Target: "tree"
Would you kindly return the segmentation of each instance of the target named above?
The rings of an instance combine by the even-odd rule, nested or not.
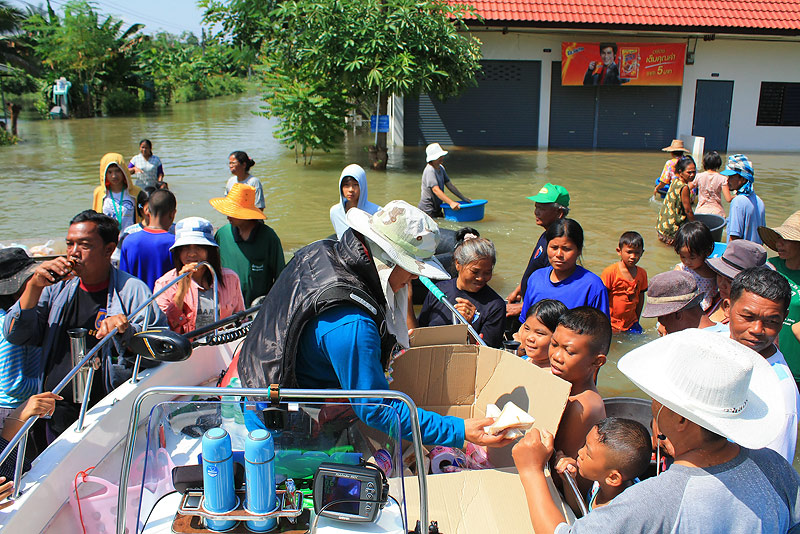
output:
[[[442,98],[455,96],[474,83],[474,76],[480,68],[480,41],[458,30],[465,30],[464,14],[475,15],[472,7],[452,4],[439,0],[287,0],[279,3],[265,16],[256,8],[265,4],[256,0],[235,0],[221,22],[231,38],[261,42],[261,75],[267,90],[264,96],[268,106],[264,113],[288,122],[277,127],[276,136],[286,143],[299,143],[299,153],[312,152],[316,149],[329,150],[342,138],[344,130],[344,114],[340,114],[343,96],[351,109],[359,101],[374,101],[380,91],[382,113],[389,94],[412,96],[427,93]],[[316,106],[300,105],[296,100],[303,91],[291,89],[290,84],[297,84],[304,90],[314,87],[314,95],[320,97]],[[293,125],[307,129],[317,125],[323,136],[291,135]],[[377,148],[385,151],[386,137],[384,133],[379,138]],[[330,119],[339,116],[338,124]],[[222,12],[218,10],[213,13],[219,17]]]

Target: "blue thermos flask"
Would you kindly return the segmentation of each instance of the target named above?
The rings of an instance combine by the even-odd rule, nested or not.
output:
[[[223,428],[212,428],[205,433],[202,439],[203,478],[204,488],[204,508],[210,513],[226,513],[236,508],[237,504],[234,486],[234,469],[230,436]],[[232,529],[238,522],[233,520],[206,519],[206,524],[209,529],[216,531],[224,531]]]
[[[277,505],[274,466],[275,451],[273,438],[266,429],[256,429],[249,433],[245,442],[245,456],[246,494],[245,509],[250,512],[257,513],[267,513],[276,509]],[[278,518],[271,518],[262,520],[252,520],[247,522],[248,529],[255,532],[264,532],[277,528]]]

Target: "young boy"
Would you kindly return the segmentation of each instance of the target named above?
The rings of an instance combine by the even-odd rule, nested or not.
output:
[[[602,420],[595,424],[587,435],[585,444],[578,452],[577,460],[563,455],[560,450],[556,454],[556,471],[574,476],[578,474],[585,479],[594,482],[588,497],[588,510],[592,510],[605,505],[635,482],[636,478],[642,475],[649,466],[651,455],[651,439],[647,429],[639,422],[629,419],[610,417]]]
[[[638,233],[633,231],[622,233],[616,250],[621,260],[606,268],[602,273],[601,278],[609,293],[610,311],[612,329],[616,333],[620,332],[643,333],[639,320],[644,302],[644,296],[648,283],[646,271],[637,265],[644,251],[644,244],[642,236]]]
[[[600,368],[606,361],[606,356],[610,347],[612,332],[609,319],[602,311],[590,306],[582,306],[573,309],[562,315],[552,337],[549,352],[551,374],[572,383],[570,395],[555,438],[555,449],[561,451],[567,456],[575,458],[579,449],[583,446],[587,435],[593,426],[606,417],[604,404],[596,386],[596,377]],[[588,491],[589,483],[579,478],[579,485],[583,491]]]
[[[166,189],[160,189],[151,194],[144,209],[148,215],[148,224],[142,231],[134,233],[127,237],[120,247],[120,269],[141,279],[152,290],[156,280],[162,276],[174,266],[170,249],[175,240],[174,234],[170,232],[176,213],[176,199],[173,193]]]

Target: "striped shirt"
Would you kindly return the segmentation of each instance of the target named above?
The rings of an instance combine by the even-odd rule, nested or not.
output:
[[[6,341],[2,334],[6,314],[6,310],[0,310],[0,407],[9,408],[16,408],[32,395],[39,393],[41,385],[42,361],[41,348],[30,346],[19,346]]]

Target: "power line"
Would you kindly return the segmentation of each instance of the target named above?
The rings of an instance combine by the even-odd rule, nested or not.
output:
[[[147,14],[141,13],[124,6],[121,6],[113,2],[106,0],[101,1],[95,0],[99,4],[106,4],[117,10],[122,12],[127,15],[146,21],[148,20],[156,25],[166,26],[182,31],[188,31],[193,33],[193,31],[185,27],[177,25],[172,22],[165,21]]]

